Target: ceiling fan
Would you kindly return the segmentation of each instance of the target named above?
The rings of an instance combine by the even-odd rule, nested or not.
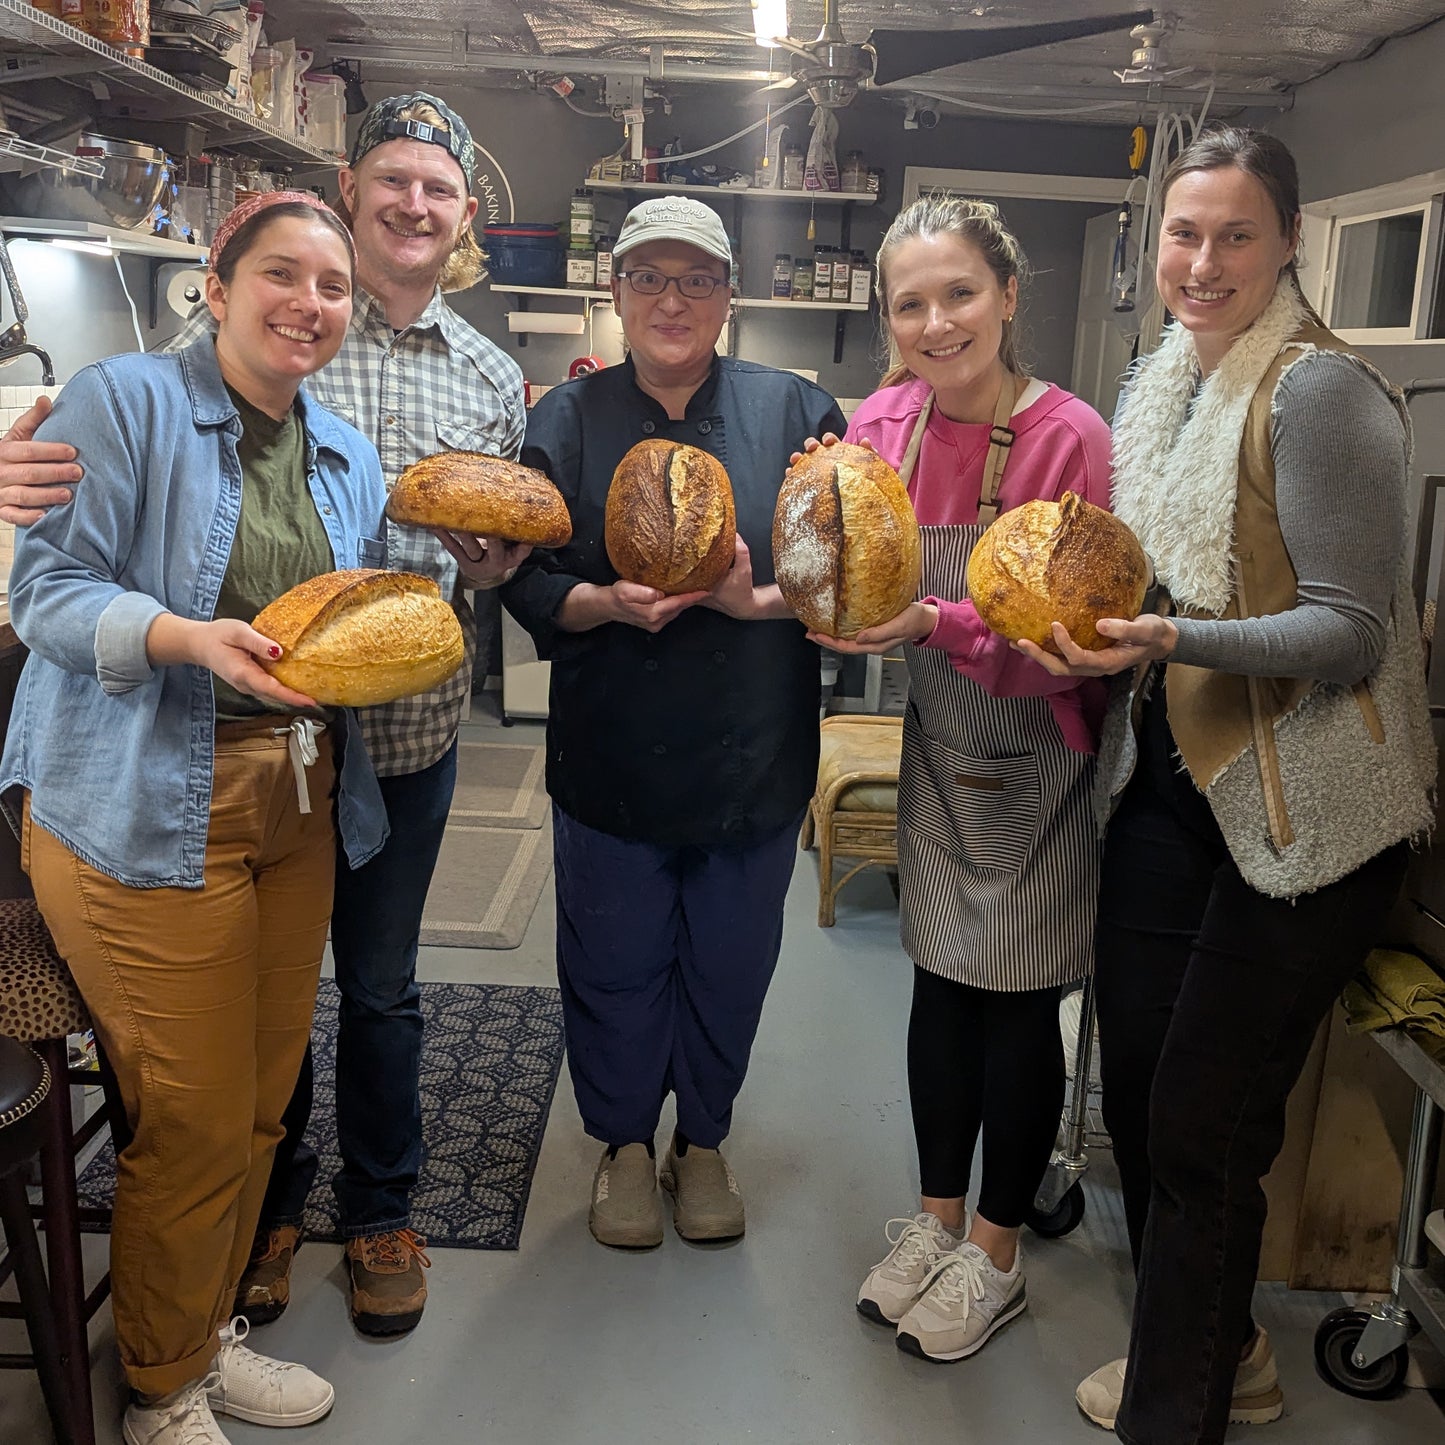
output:
[[[752,0],[757,43],[791,52],[792,73],[758,93],[805,88],[817,107],[838,108],[849,104],[860,88],[884,86],[972,61],[1084,37],[1130,29],[1154,21],[1152,10],[1110,13],[1086,18],[1019,25],[944,30],[873,30],[861,45],[848,42],[837,19],[837,0],[824,0],[824,22],[818,37],[810,42],[801,42],[787,34],[786,0]]]

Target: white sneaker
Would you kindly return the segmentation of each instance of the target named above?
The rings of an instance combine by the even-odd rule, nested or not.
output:
[[[315,1422],[331,1412],[335,1396],[334,1387],[302,1365],[277,1361],[246,1348],[243,1343],[249,1331],[248,1321],[241,1315],[220,1330],[221,1345],[207,1392],[210,1410],[256,1424],[277,1427],[301,1426]]]
[[[952,1254],[941,1259],[930,1272],[921,1295],[899,1321],[897,1343],[900,1350],[935,1361],[955,1361],[975,1354],[998,1329],[1022,1312],[1027,1304],[1024,1276],[1018,1262],[1010,1273],[1000,1272],[983,1249],[967,1240]]]
[[[123,1438],[127,1445],[230,1445],[214,1419],[206,1393],[218,1377],[211,1374],[179,1391],[164,1403],[149,1407],[134,1402],[126,1408],[123,1423]]]
[[[901,1217],[889,1220],[885,1226],[885,1236],[892,1246],[890,1252],[870,1270],[859,1291],[857,1303],[858,1312],[875,1323],[895,1325],[923,1291],[927,1277],[940,1259],[957,1248],[960,1240],[948,1231],[936,1215],[922,1211],[911,1219]]]

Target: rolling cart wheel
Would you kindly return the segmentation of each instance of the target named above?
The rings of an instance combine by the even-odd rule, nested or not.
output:
[[[1314,1351],[1317,1368],[1323,1380],[1346,1394],[1366,1399],[1380,1399],[1394,1394],[1402,1385],[1408,1366],[1407,1349],[1401,1345],[1365,1370],[1353,1364],[1352,1357],[1370,1316],[1362,1310],[1343,1308],[1328,1314],[1317,1328]]]
[[[1081,1184],[1075,1182],[1066,1192],[1054,1210],[1044,1213],[1031,1209],[1026,1216],[1026,1223],[1035,1234],[1043,1238],[1061,1238],[1074,1230],[1084,1217],[1086,1206]]]

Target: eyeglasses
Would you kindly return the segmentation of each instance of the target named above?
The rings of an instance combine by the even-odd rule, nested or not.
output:
[[[728,287],[729,281],[708,273],[689,273],[679,276],[672,276],[650,269],[617,271],[618,277],[626,280],[636,293],[647,296],[660,296],[670,284],[675,285],[682,296],[692,300],[705,300],[711,298],[719,287]]]

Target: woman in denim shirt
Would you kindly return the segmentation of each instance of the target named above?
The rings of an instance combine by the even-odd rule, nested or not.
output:
[[[319,572],[384,562],[379,536],[386,491],[373,444],[301,393],[301,382],[336,355],[350,318],[355,259],[346,229],[314,196],[285,192],[259,197],[234,211],[212,244],[206,294],[220,332],[173,356],[123,355],[84,369],[66,387],[46,428],[76,444],[87,473],[70,506],[56,508],[19,536],[11,587],[11,620],[30,650],[0,768],[9,812],[22,811],[22,852],[42,913],[74,975],[117,1076],[134,1136],[119,1158],[112,1243],[112,1287],[116,1336],[133,1397],[124,1420],[129,1445],[225,1442],[212,1411],[271,1425],[302,1425],[330,1411],[333,1388],[304,1367],[267,1360],[244,1347],[244,1321],[225,1322],[249,1250],[281,1123],[307,1041],[330,911],[337,831],[352,867],[375,854],[387,829],[379,792],[352,714],[329,712],[274,681],[262,665],[282,651],[247,623],[273,597]]]

